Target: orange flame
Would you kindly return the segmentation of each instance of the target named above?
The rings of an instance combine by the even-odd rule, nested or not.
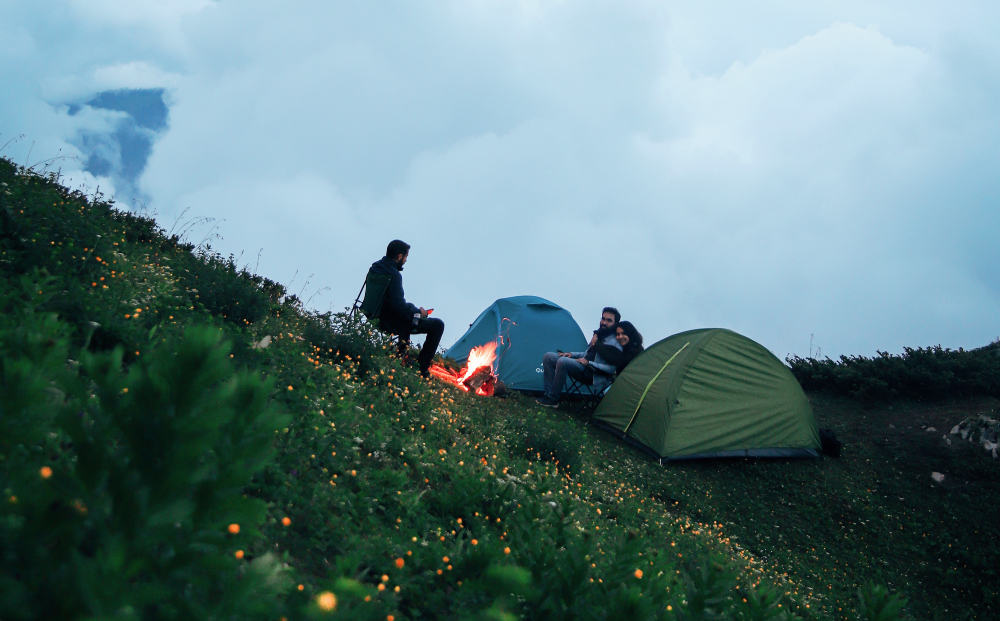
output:
[[[460,381],[466,380],[482,366],[489,366],[491,367],[496,358],[496,351],[497,343],[494,341],[481,346],[473,348],[469,354],[467,364],[467,370]]]
[[[496,353],[497,343],[493,341],[472,349],[469,353],[466,365],[462,370],[457,373],[437,364],[433,364],[429,370],[431,374],[438,378],[455,385],[468,392],[469,388],[464,382],[483,367],[489,367],[492,374],[492,366],[496,359]],[[477,388],[476,394],[487,396],[492,393],[492,383],[487,390],[484,385]]]

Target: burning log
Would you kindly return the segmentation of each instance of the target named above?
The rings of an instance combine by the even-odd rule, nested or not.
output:
[[[441,380],[451,383],[467,391],[486,396],[492,396],[498,379],[493,373],[492,366],[496,358],[496,342],[491,342],[479,347],[474,348],[470,351],[467,366],[457,373],[438,364],[431,365],[430,373]]]
[[[462,382],[469,391],[489,396],[493,394],[496,378],[493,374],[490,366],[480,366]]]

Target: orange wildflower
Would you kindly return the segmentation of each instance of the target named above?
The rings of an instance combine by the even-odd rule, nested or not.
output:
[[[331,591],[324,591],[317,596],[317,603],[320,608],[325,611],[333,611],[337,605],[337,598]]]

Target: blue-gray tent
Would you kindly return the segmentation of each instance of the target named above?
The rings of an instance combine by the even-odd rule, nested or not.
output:
[[[581,329],[569,312],[553,302],[537,296],[515,296],[497,300],[481,313],[462,337],[446,351],[445,355],[460,363],[465,363],[472,348],[492,342],[497,342],[496,375],[509,389],[543,391],[542,358],[547,351],[581,351],[587,348],[587,341]]]

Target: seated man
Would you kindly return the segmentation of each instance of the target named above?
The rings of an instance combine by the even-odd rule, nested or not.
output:
[[[599,327],[594,333],[587,350],[583,352],[547,352],[543,358],[543,371],[544,393],[536,402],[546,407],[557,407],[567,376],[572,377],[585,384],[600,388],[610,383],[615,371],[615,365],[606,359],[607,353],[606,348],[620,353],[621,347],[615,337],[617,324],[620,319],[620,314],[614,307],[606,307],[602,311]]]
[[[399,336],[399,353],[404,356],[408,348],[411,334],[427,334],[426,339],[418,355],[419,371],[425,377],[429,377],[429,367],[442,337],[444,326],[443,320],[427,317],[432,310],[416,306],[406,301],[404,295],[401,272],[407,260],[410,246],[401,240],[394,240],[388,244],[385,256],[371,265],[366,280],[365,299],[361,309],[371,319],[377,319],[380,329]]]

